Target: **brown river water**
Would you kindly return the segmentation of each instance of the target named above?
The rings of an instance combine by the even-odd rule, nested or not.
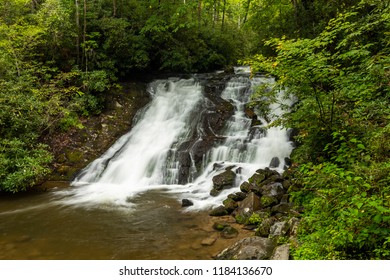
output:
[[[62,198],[55,190],[46,192],[13,196],[0,196],[0,259],[38,259],[49,260],[53,259],[62,260],[71,259],[75,260],[84,259],[146,259],[209,259],[225,247],[232,243],[235,239],[226,240],[218,237],[218,233],[212,230],[213,218],[204,212],[194,213],[185,213],[179,202],[168,195],[157,192],[151,192],[140,195],[133,201],[136,205],[134,209],[117,209],[110,205],[89,208],[78,206],[71,206],[61,203]],[[210,246],[201,244],[206,238],[215,237],[216,242]]]

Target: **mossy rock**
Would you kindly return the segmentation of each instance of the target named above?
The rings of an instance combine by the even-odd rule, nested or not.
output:
[[[234,186],[235,179],[236,175],[232,170],[227,170],[222,173],[213,177],[212,182],[213,180],[213,188],[220,191],[220,190],[230,188]]]
[[[249,193],[252,187],[252,185],[248,182],[244,181],[246,182],[243,182],[240,186],[240,190],[245,193]]]
[[[245,225],[249,224],[249,220],[251,216],[251,213],[247,213],[243,212],[244,213],[240,213],[234,216],[235,219],[238,224],[245,224]]]
[[[231,226],[228,226],[224,228],[221,233],[221,237],[227,239],[229,239],[237,237],[239,233],[238,234],[238,230]]]
[[[233,199],[235,201],[241,201],[245,199],[247,195],[246,193],[242,192],[236,192],[238,193],[230,194],[229,193],[228,198]]]
[[[216,208],[212,209],[210,213],[208,214],[211,216],[224,216],[229,214],[225,207],[223,206],[219,206]]]
[[[231,213],[238,207],[238,203],[232,199],[231,198],[227,198],[227,199],[223,201],[223,204],[225,208],[229,214]]]
[[[255,236],[266,237],[268,237],[270,233],[271,226],[275,223],[275,219],[273,218],[268,218],[264,219],[257,229],[255,233]]]
[[[248,181],[250,184],[259,185],[257,186],[261,185],[261,184],[267,177],[266,178],[266,173],[264,172],[260,173],[256,173],[251,176],[248,180]]]
[[[229,224],[225,222],[215,222],[212,227],[213,227],[214,230],[221,231],[226,227],[230,225]]]
[[[265,208],[273,206],[278,204],[279,202],[277,198],[272,196],[262,196],[260,199],[261,204],[263,208]]]

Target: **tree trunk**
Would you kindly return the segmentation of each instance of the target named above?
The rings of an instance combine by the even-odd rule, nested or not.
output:
[[[249,12],[251,1],[252,0],[247,0],[245,9],[245,13],[243,23],[244,24],[246,23],[248,14]]]
[[[113,17],[116,17],[117,13],[117,1],[115,0],[113,0]]]
[[[75,0],[75,11],[76,29],[76,48],[77,64],[81,63],[80,62],[80,19],[79,8],[79,4],[78,0]]]
[[[225,17],[226,7],[226,0],[223,1],[223,6],[222,17],[221,30],[225,29],[224,28]]]
[[[214,0],[213,5],[213,16],[212,23],[212,27],[213,31],[215,29],[215,25],[217,18],[217,0]]]
[[[201,24],[201,20],[202,6],[202,1],[200,0],[198,0],[198,31],[200,31]]]
[[[83,0],[83,8],[84,12],[83,25],[83,37],[84,53],[85,71],[86,72],[88,72],[88,60],[87,55],[86,40],[87,18],[86,20],[87,6],[86,0]]]

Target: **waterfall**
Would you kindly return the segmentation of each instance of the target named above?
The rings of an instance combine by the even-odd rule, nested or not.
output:
[[[273,158],[279,158],[278,164],[272,167],[282,173],[285,164],[283,159],[289,156],[292,150],[292,145],[288,138],[286,129],[278,127],[266,127],[274,120],[272,116],[266,117],[259,117],[256,123],[245,114],[245,107],[257,85],[272,84],[273,78],[260,77],[250,78],[248,68],[241,67],[235,70],[240,73],[231,77],[221,93],[221,97],[232,104],[234,108],[231,118],[226,121],[224,129],[215,134],[216,140],[202,156],[201,164],[195,161],[194,148],[205,137],[205,129],[201,127],[202,119],[201,112],[210,112],[210,101],[205,97],[204,88],[196,79],[181,79],[175,78],[154,81],[148,88],[153,100],[138,114],[138,120],[131,130],[123,136],[105,153],[89,165],[71,184],[75,187],[70,190],[67,202],[73,204],[113,204],[129,207],[133,196],[152,189],[160,189],[173,195],[178,199],[187,198],[195,204],[190,209],[197,210],[210,208],[221,203],[228,193],[238,191],[239,185],[250,177],[255,170],[269,166]],[[218,196],[210,196],[213,177],[223,172],[227,167],[237,173],[235,187],[224,191]],[[188,183],[180,184],[179,175],[185,165],[188,169]],[[283,112],[278,104],[273,104],[270,108],[276,116]],[[184,164],[179,158],[186,158]],[[287,105],[292,101],[284,100]]]

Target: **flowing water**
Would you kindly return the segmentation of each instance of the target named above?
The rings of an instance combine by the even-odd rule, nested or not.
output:
[[[249,78],[248,68],[237,68],[238,75],[231,77],[220,96],[234,105],[234,113],[216,137],[223,140],[216,143],[204,154],[200,165],[195,163],[193,151],[189,151],[191,163],[187,184],[179,184],[180,163],[178,156],[181,147],[190,140],[202,141],[204,134],[199,123],[201,119],[200,112],[207,112],[210,108],[210,101],[204,95],[204,88],[197,78],[157,80],[150,84],[149,91],[152,97],[150,104],[140,111],[135,124],[129,133],[123,136],[104,154],[89,165],[72,183],[73,187],[43,194],[13,198],[0,198],[0,258],[23,259],[207,259],[225,244],[222,240],[213,247],[200,246],[201,240],[212,234],[210,220],[205,211],[220,204],[227,194],[238,191],[241,183],[249,178],[256,169],[268,167],[275,156],[280,160],[274,168],[281,173],[286,165],[285,159],[291,153],[292,145],[288,138],[287,131],[278,127],[266,127],[274,120],[273,116],[259,117],[260,122],[254,126],[244,112],[245,106],[249,101],[251,93],[260,85],[272,84],[273,79],[262,77]],[[230,168],[237,173],[235,187],[224,191],[216,197],[210,196],[213,177],[223,172],[226,168]],[[292,100],[281,100],[270,107],[275,116],[282,114],[280,103],[288,105]],[[180,204],[182,198],[190,199],[194,205],[183,210]]]

